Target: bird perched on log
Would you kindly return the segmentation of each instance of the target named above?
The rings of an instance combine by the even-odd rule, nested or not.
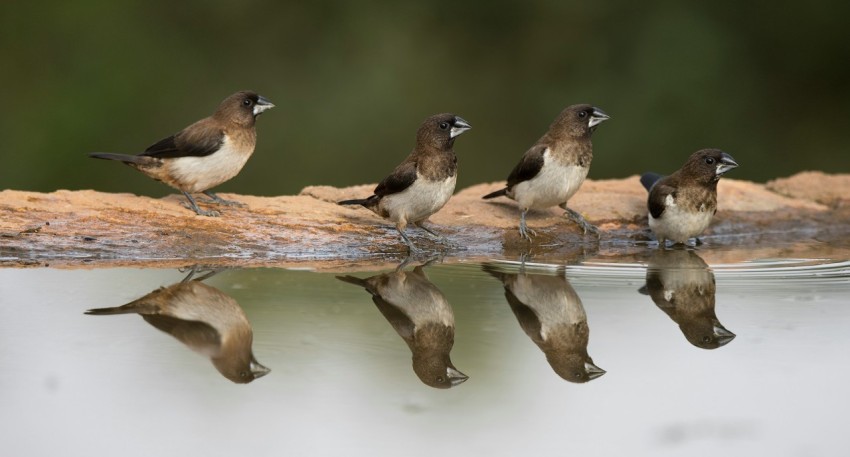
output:
[[[677,171],[666,177],[653,173],[647,173],[641,176],[640,182],[649,192],[647,204],[649,213],[648,219],[650,228],[655,234],[661,247],[666,247],[666,240],[683,244],[693,237],[697,237],[708,227],[717,209],[717,183],[724,174],[738,166],[732,156],[718,149],[702,149],[692,154],[685,164]],[[697,238],[696,243],[701,243]]]
[[[418,130],[414,149],[391,173],[378,184],[373,195],[367,198],[339,201],[339,205],[360,205],[395,223],[396,228],[412,253],[420,251],[404,232],[408,224],[414,224],[440,240],[445,239],[430,228],[424,225],[426,219],[441,209],[448,201],[454,192],[457,176],[457,158],[453,150],[455,139],[472,127],[465,120],[453,114],[445,113],[432,116],[425,120]]]
[[[521,237],[530,241],[534,231],[528,228],[526,222],[526,213],[531,209],[542,209],[557,205],[566,211],[566,216],[579,225],[585,233],[589,231],[599,234],[598,229],[589,223],[578,213],[567,207],[567,202],[578,190],[586,178],[593,156],[591,136],[599,124],[609,119],[608,115],[598,108],[585,104],[577,104],[565,108],[552,123],[547,131],[524,155],[508,177],[506,187],[482,197],[488,199],[505,196],[516,201],[521,211],[519,230]]]
[[[89,157],[123,162],[150,177],[181,191],[188,201],[190,208],[202,216],[219,216],[217,211],[200,209],[191,194],[202,192],[215,203],[233,206],[242,206],[237,202],[225,200],[210,191],[210,189],[229,180],[237,175],[254,152],[256,141],[255,121],[258,115],[275,106],[268,100],[252,91],[239,91],[222,101],[213,115],[196,122],[171,136],[157,142],[138,155],[129,155],[109,153],[90,153]]]

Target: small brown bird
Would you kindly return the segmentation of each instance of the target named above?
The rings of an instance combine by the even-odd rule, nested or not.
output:
[[[641,183],[649,192],[647,204],[649,212],[649,226],[655,234],[661,247],[666,247],[666,240],[684,244],[692,237],[697,237],[705,231],[717,209],[717,183],[724,174],[739,165],[730,155],[718,149],[703,149],[694,153],[682,167],[671,175],[666,177],[653,173],[647,173],[641,176]],[[702,244],[698,238],[696,244]]]
[[[241,207],[241,203],[225,200],[212,193],[210,189],[229,180],[237,175],[254,152],[256,141],[255,121],[257,116],[274,106],[270,101],[252,91],[240,91],[222,101],[215,113],[152,145],[139,155],[130,155],[107,153],[90,153],[89,157],[120,161],[156,180],[164,183],[182,192],[186,197],[192,210],[202,216],[219,216],[217,211],[200,209],[191,194],[202,192],[216,203]]]
[[[406,235],[405,228],[409,223],[421,228],[431,235],[444,241],[443,237],[424,225],[425,220],[438,211],[446,204],[454,192],[457,176],[457,158],[453,150],[454,140],[472,127],[463,119],[453,114],[444,113],[432,116],[425,120],[418,130],[414,149],[400,165],[376,187],[372,196],[368,198],[340,201],[339,205],[361,205],[377,214],[394,222],[398,231],[412,253],[420,251]]]
[[[151,325],[177,339],[191,349],[209,358],[217,370],[224,376],[235,383],[248,383],[269,373],[269,369],[257,362],[252,351],[253,333],[251,325],[240,306],[234,299],[215,288],[201,283],[208,275],[192,281],[193,270],[182,282],[158,289],[121,307],[89,309],[86,314],[94,315],[138,314]]]
[[[504,287],[506,298],[522,329],[543,352],[552,369],[562,378],[570,382],[582,383],[601,377],[606,371],[596,366],[587,352],[589,337],[589,328],[587,324],[587,317],[580,298],[562,272],[558,276],[542,274],[526,274],[523,269],[519,274],[500,271],[496,265],[484,264],[483,270],[501,281]]]
[[[352,276],[336,276],[342,281],[362,287],[372,295],[372,300],[386,319],[407,344],[412,353],[413,371],[425,385],[437,388],[451,388],[464,382],[469,378],[454,367],[449,355],[454,343],[454,317],[453,310],[440,290],[429,280],[424,271],[426,264],[415,267],[412,271],[404,271],[407,260],[393,272],[374,276],[363,279]]]
[[[715,349],[731,342],[737,336],[722,325],[715,314],[715,302],[716,286],[714,274],[704,260],[691,250],[677,249],[660,249],[655,251],[647,266],[645,286],[639,289],[640,293],[650,296],[655,304],[671,318],[679,327],[686,339],[694,346],[705,349]]]
[[[587,221],[578,213],[567,207],[567,202],[578,190],[586,178],[593,156],[591,136],[599,124],[609,119],[608,115],[598,108],[585,104],[571,105],[563,110],[550,126],[548,131],[524,154],[519,163],[510,174],[505,188],[485,195],[484,199],[506,196],[516,201],[521,211],[519,230],[521,237],[530,241],[535,232],[526,226],[526,213],[531,209],[542,209],[557,205],[566,211],[566,216],[579,225],[585,233],[589,231],[599,234],[598,229]]]

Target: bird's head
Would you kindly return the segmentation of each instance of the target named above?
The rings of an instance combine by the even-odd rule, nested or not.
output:
[[[262,365],[254,358],[253,354],[248,354],[248,357],[242,357],[236,356],[216,358],[212,359],[213,364],[220,373],[234,383],[244,384],[249,383],[256,379],[264,376],[270,372],[270,369]]]
[[[276,106],[267,99],[253,91],[240,91],[230,96],[221,102],[214,116],[215,117],[225,122],[233,123],[244,126],[252,126],[258,116],[267,110]]]
[[[441,356],[438,354],[430,354],[424,357],[414,354],[413,363],[413,369],[415,373],[423,383],[431,387],[443,389],[454,387],[465,382],[469,377],[455,368],[447,356]]]
[[[417,141],[419,145],[426,146],[426,145],[439,150],[449,150],[453,145],[455,138],[472,128],[470,124],[462,118],[450,113],[444,113],[432,116],[425,120],[417,132]]]
[[[727,172],[739,166],[732,156],[718,149],[703,149],[692,154],[682,170],[687,174],[702,182],[716,182]]]
[[[598,108],[588,104],[578,104],[567,107],[563,110],[550,128],[550,131],[558,131],[563,132],[572,137],[583,137],[588,136],[594,132],[597,126],[610,118],[605,112]]]

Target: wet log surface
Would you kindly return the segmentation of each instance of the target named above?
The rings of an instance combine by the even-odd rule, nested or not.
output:
[[[221,196],[247,204],[246,208],[200,205],[221,211],[220,218],[198,216],[183,207],[183,196],[173,195],[160,199],[134,195],[103,193],[89,190],[42,193],[8,190],[0,192],[0,267],[39,266],[82,267],[108,266],[169,267],[196,264],[237,267],[262,266],[326,269],[335,270],[398,263],[408,252],[392,225],[363,208],[338,206],[335,201],[370,195],[374,184],[341,189],[322,186],[307,187],[297,196],[263,197],[227,194]],[[481,196],[500,187],[501,183],[481,184],[460,190],[440,212],[430,218],[434,229],[446,235],[453,245],[445,247],[414,226],[407,230],[413,241],[427,252],[421,256],[440,255],[444,260],[461,262],[528,253],[545,260],[566,261],[581,256],[606,257],[641,256],[652,238],[647,228],[646,193],[635,175],[626,179],[587,181],[569,205],[603,230],[601,239],[585,235],[556,208],[529,213],[528,224],[538,235],[532,246],[520,238],[517,229],[519,214],[515,204],[506,198],[484,201]],[[829,175],[818,172],[806,172],[762,184],[723,178],[719,186],[719,210],[705,235],[702,250],[710,253],[708,261],[734,261],[759,255],[807,258],[845,256],[850,249],[850,175]]]

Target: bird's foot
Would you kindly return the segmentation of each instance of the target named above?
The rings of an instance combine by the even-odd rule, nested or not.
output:
[[[578,225],[582,230],[584,235],[587,235],[589,231],[591,234],[596,236],[597,239],[601,238],[601,232],[599,228],[590,223],[582,216],[578,213],[571,209],[562,207],[565,209],[565,216],[570,220]]]
[[[521,225],[519,229],[520,234],[521,238],[525,239],[530,242],[532,241],[532,238],[537,236],[537,233],[532,229],[524,225]]]
[[[220,212],[213,210],[204,210],[196,206],[189,204],[182,204],[183,207],[193,211],[198,215],[209,217],[220,217]]]
[[[247,205],[238,201],[228,200],[222,198],[216,194],[211,192],[203,192],[209,198],[209,202],[225,206],[238,207],[246,207]]]

